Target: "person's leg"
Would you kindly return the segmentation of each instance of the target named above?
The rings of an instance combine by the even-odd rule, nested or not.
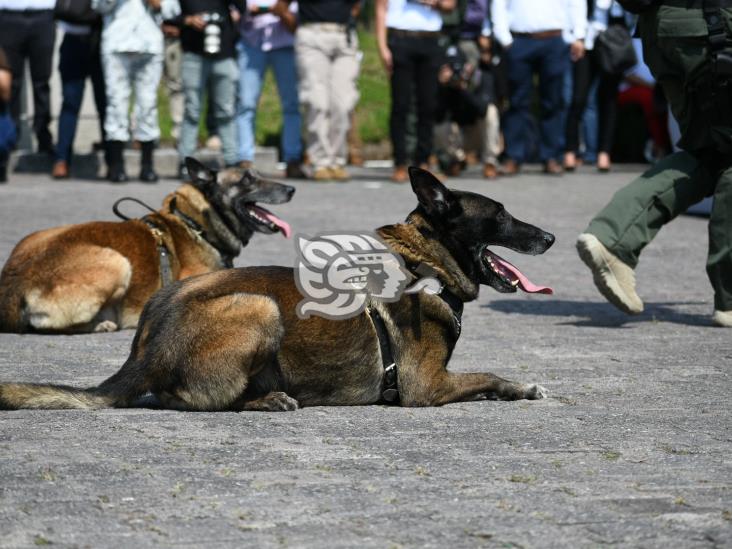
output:
[[[615,124],[617,113],[617,97],[618,87],[621,80],[621,76],[604,73],[600,73],[599,77],[600,81],[598,91],[599,130],[598,135],[598,158],[597,165],[600,170],[606,170],[610,168],[610,153],[612,149],[615,133]]]
[[[568,111],[566,122],[565,147],[565,167],[572,170],[576,165],[576,156],[579,151],[580,139],[580,125],[587,103],[588,94],[590,85],[590,59],[586,56],[572,64],[572,89],[571,102]]]
[[[301,116],[300,116],[294,48],[286,47],[270,51],[269,55],[275,78],[282,107],[283,119],[282,145],[283,159],[286,163],[301,161],[302,154],[301,133]]]
[[[299,87],[299,96],[306,113],[305,123],[306,129],[305,136],[306,148],[309,160],[314,169],[314,178],[321,174],[324,179],[329,179],[329,165],[332,154],[329,137],[330,73],[332,69],[329,57],[330,38],[307,26],[300,26],[296,32],[295,49]]]
[[[503,125],[504,129],[505,149],[507,158],[520,165],[525,161],[527,152],[525,144],[530,115],[529,111],[533,81],[532,55],[536,47],[533,39],[522,37],[516,37],[512,45],[506,52],[507,73],[509,85],[509,96],[510,106],[505,115]]]
[[[417,145],[415,153],[415,162],[419,165],[426,165],[432,150],[432,140],[438,92],[438,72],[440,65],[440,48],[437,38],[430,37],[417,40],[421,54],[416,57],[415,76],[415,86],[417,121]]]
[[[25,60],[28,54],[28,44],[33,38],[32,31],[29,27],[26,19],[21,12],[6,12],[0,19],[0,47],[5,53],[13,76],[11,86],[10,113],[16,127],[20,133],[21,88],[24,76]]]
[[[72,155],[72,148],[78,121],[78,117],[83,98],[85,81],[88,70],[87,62],[88,56],[88,37],[70,34],[66,33],[64,37],[59,52],[59,69],[62,85],[62,105],[58,120],[58,137],[56,151],[56,162],[53,172],[54,177],[68,177],[68,168]]]
[[[38,142],[38,150],[44,152],[53,152],[52,138],[49,129],[51,117],[50,92],[50,81],[55,40],[55,23],[52,10],[44,10],[32,16],[34,37],[29,43],[29,57],[30,71],[33,91],[34,109],[33,126]]]
[[[178,139],[180,135],[180,129],[184,112],[184,99],[181,70],[182,60],[182,51],[180,37],[166,37],[165,42],[163,76],[164,85],[167,91],[168,96],[169,108],[172,124],[171,134],[173,138]]]
[[[715,322],[720,325],[732,326],[732,168],[728,168],[718,179],[709,223],[709,249],[706,270],[715,293],[714,300],[715,311],[728,313],[725,317],[715,313]]]
[[[484,130],[483,137],[482,158],[484,165],[496,166],[498,161],[498,157],[501,151],[500,120],[500,115],[497,106],[491,103],[487,106],[485,118],[482,125]],[[485,174],[488,178],[491,175]],[[487,171],[492,174],[492,170]]]
[[[589,225],[586,232],[595,235],[603,245],[630,267],[635,268],[642,250],[655,236],[661,227],[712,192],[714,185],[714,178],[695,157],[685,152],[680,152],[666,157],[628,185],[617,192],[607,206],[595,216]]]
[[[100,129],[100,138],[103,144],[106,140],[104,126],[104,121],[106,112],[107,96],[101,60],[100,45],[100,36],[92,37],[91,49],[89,51],[89,75],[91,79],[95,105],[99,119]]]
[[[541,112],[540,128],[541,132],[540,158],[543,163],[559,159],[562,128],[562,113],[564,106],[564,101],[562,95],[562,79],[570,63],[568,47],[561,37],[543,40],[539,65],[539,92]]]
[[[144,182],[156,182],[158,177],[154,170],[154,163],[153,154],[156,142],[159,140],[160,134],[157,105],[157,91],[162,73],[163,63],[163,54],[137,54],[137,60],[134,74],[135,90],[135,118],[137,122],[135,130],[135,139],[141,143],[141,169],[139,179]]]
[[[128,115],[132,76],[131,71],[131,61],[128,54],[120,53],[111,53],[103,56],[103,64],[105,81],[107,92],[107,106],[105,118],[105,131],[107,138],[107,147],[106,145],[108,171],[107,178],[113,182],[123,182],[128,180],[124,169],[123,156],[124,147],[129,138],[129,119]]]
[[[413,84],[415,77],[415,69],[412,52],[409,43],[409,38],[389,35],[388,40],[388,45],[392,55],[393,70],[391,76],[391,97],[390,134],[393,147],[394,163],[396,168],[406,167],[408,159],[406,140],[407,130],[407,118],[413,95]]]
[[[330,161],[330,165],[336,179],[347,179],[348,175],[343,169],[347,162],[347,136],[350,125],[351,113],[355,107],[359,97],[357,82],[360,66],[358,55],[358,41],[355,31],[349,37],[340,35],[334,38],[336,42],[331,72],[330,109],[330,139],[332,154]]]
[[[235,117],[236,113],[236,105],[237,87],[239,83],[239,70],[236,59],[234,57],[213,61],[209,87],[211,95],[209,103],[217,130],[222,143],[222,150],[225,166],[235,166],[239,159],[239,151]]]
[[[259,48],[250,46],[240,41],[238,45],[238,60],[240,72],[239,84],[239,101],[236,122],[238,134],[238,161],[245,162],[253,162],[255,153],[255,128],[256,112],[262,88],[264,75],[267,65],[267,54]]]
[[[201,101],[208,75],[209,67],[209,62],[201,56],[185,51],[182,58],[182,79],[183,91],[185,99],[183,120],[181,126],[180,136],[177,149],[181,165],[186,157],[194,154],[197,147],[198,129],[201,107]]]

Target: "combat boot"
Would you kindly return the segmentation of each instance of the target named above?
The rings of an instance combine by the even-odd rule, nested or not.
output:
[[[125,142],[121,141],[107,141],[107,159],[108,171],[107,178],[110,182],[117,183],[123,183],[128,181],[128,177],[125,171],[123,154],[125,145]]]
[[[153,164],[154,160],[154,141],[140,142],[141,148],[141,169],[139,177],[140,181],[148,183],[154,183],[158,181],[158,176],[154,170]]]

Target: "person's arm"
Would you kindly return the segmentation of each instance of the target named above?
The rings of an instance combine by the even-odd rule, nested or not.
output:
[[[103,15],[111,12],[116,6],[119,0],[92,0],[91,5],[92,9],[97,12]]]
[[[567,3],[571,24],[571,31],[573,40],[570,46],[570,56],[573,61],[577,61],[583,57],[585,53],[584,41],[587,30],[587,5],[586,0],[569,0]]]
[[[513,41],[510,31],[508,20],[507,0],[492,0],[491,7],[491,18],[493,30],[493,37],[502,45],[507,48],[511,45]]]
[[[157,0],[158,2],[161,15],[164,20],[171,20],[177,17],[181,13],[181,9],[180,4],[178,0]]]
[[[393,68],[393,62],[392,55],[387,43],[386,15],[388,6],[388,0],[376,0],[375,7],[375,27],[378,51],[383,65],[389,75],[391,75]]]
[[[289,3],[285,0],[277,0],[271,9],[271,13],[279,17],[282,24],[286,27],[289,32],[294,33],[297,26],[297,17],[289,8]]]
[[[6,68],[0,68],[0,101],[7,103],[11,100],[12,72]]]

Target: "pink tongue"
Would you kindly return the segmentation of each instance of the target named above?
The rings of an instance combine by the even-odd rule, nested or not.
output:
[[[549,295],[553,294],[553,289],[546,286],[538,286],[533,283],[514,266],[510,263],[502,258],[491,252],[486,253],[490,253],[494,260],[507,270],[511,272],[519,281],[518,287],[525,292],[530,293],[540,293]]]
[[[266,209],[256,206],[252,206],[257,212],[260,215],[272,223],[279,228],[286,238],[288,238],[291,236],[292,232],[290,225],[286,222],[280,219]]]

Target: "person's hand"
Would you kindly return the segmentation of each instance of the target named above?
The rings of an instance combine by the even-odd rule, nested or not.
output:
[[[230,9],[230,17],[234,25],[238,24],[241,18],[241,13],[237,10],[239,9],[232,9],[234,8]]]
[[[289,7],[287,2],[283,0],[277,0],[274,5],[270,8],[271,13],[281,18],[286,15],[289,11]]]
[[[453,75],[453,71],[449,65],[442,65],[439,70],[438,75],[438,82],[443,85],[446,85],[451,79]]]
[[[206,25],[206,23],[202,15],[203,14],[197,14],[185,16],[184,21],[184,25],[185,25],[199,31],[203,31]]]
[[[180,36],[180,30],[178,26],[164,23],[162,26],[162,30],[165,37],[176,38]]]
[[[393,60],[391,51],[388,47],[384,47],[379,49],[379,54],[383,65],[388,75],[391,75],[393,70]]]
[[[147,3],[150,8],[154,11],[160,11],[161,7],[161,0],[146,0]]]
[[[573,63],[579,60],[585,55],[585,50],[584,41],[580,39],[581,40],[575,40],[570,46],[570,57]]]

